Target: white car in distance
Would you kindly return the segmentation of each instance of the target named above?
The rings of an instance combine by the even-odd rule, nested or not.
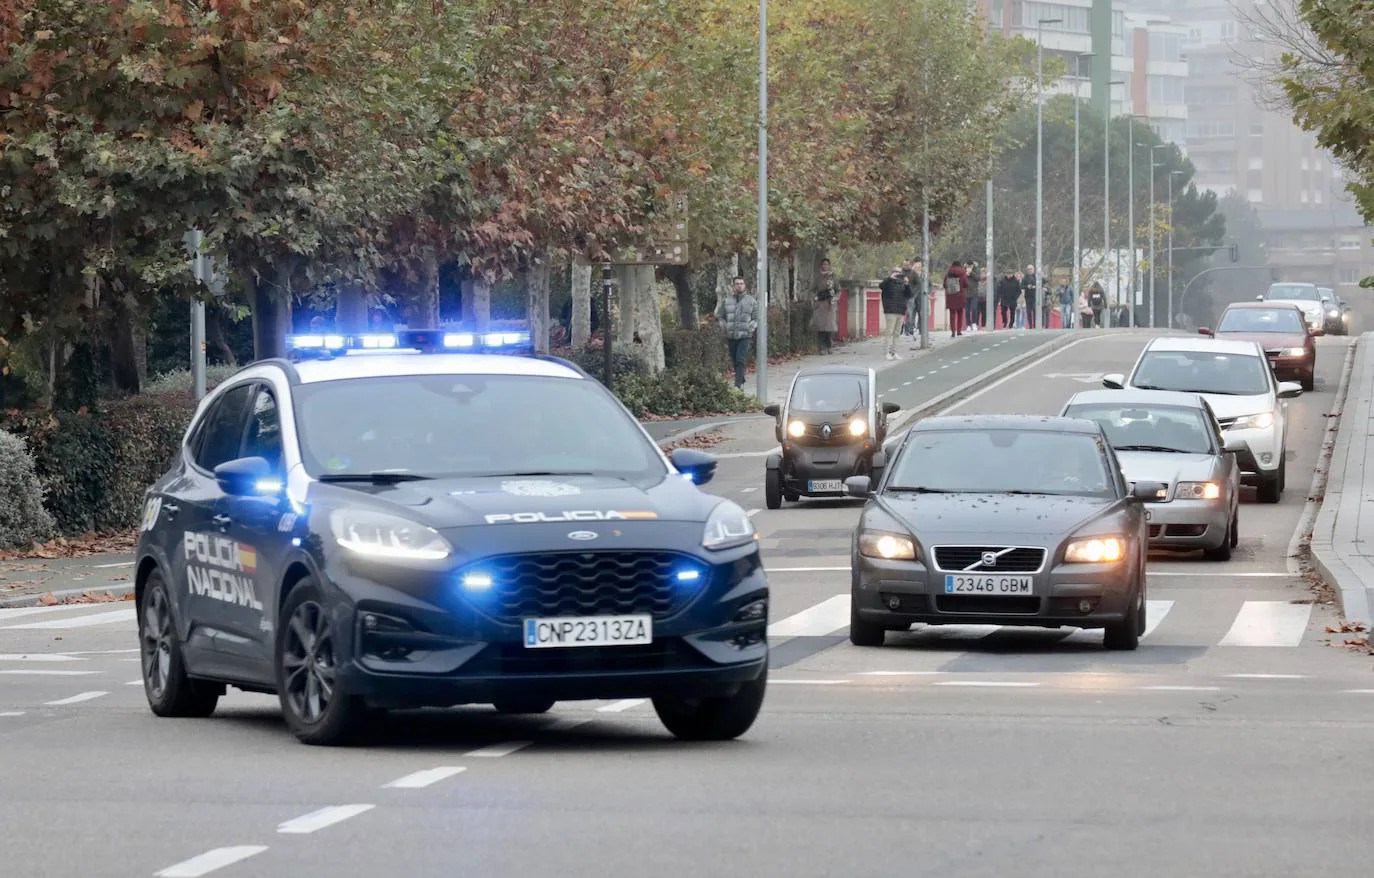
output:
[[[1302,395],[1302,386],[1295,382],[1277,382],[1262,347],[1257,342],[1185,337],[1154,338],[1148,343],[1127,377],[1118,373],[1105,375],[1102,382],[1106,388],[1177,391],[1200,394],[1213,409],[1228,446],[1240,446],[1236,456],[1242,473],[1242,484],[1256,486],[1260,502],[1277,503],[1285,486],[1286,452],[1287,400]]]

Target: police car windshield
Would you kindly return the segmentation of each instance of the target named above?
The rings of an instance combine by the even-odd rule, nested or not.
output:
[[[374,377],[305,384],[295,390],[295,413],[304,467],[314,477],[403,473],[435,478],[483,477],[518,472],[579,473],[652,483],[667,475],[667,467],[631,417],[614,404],[593,380],[521,375],[424,375]]]
[[[863,407],[863,386],[859,378],[853,375],[807,375],[798,380],[793,392],[791,407],[800,411],[819,412],[847,412]]]
[[[1006,429],[913,431],[901,451],[885,490],[897,493],[920,490],[941,493],[1008,493],[1114,497],[1116,489],[1097,439],[1088,434]]]

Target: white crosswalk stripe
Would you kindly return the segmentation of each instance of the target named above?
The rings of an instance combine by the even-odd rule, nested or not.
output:
[[[1295,604],[1285,601],[1247,601],[1237,615],[1233,624],[1219,645],[1223,646],[1292,647],[1299,645],[1307,628],[1312,609],[1312,604]]]
[[[104,610],[99,612],[60,616],[59,618],[48,618],[41,621],[0,625],[0,630],[54,630],[82,628],[132,622],[136,617],[136,611],[132,608],[113,610]]]

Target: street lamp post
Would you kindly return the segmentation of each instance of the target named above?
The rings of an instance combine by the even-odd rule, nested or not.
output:
[[[1135,117],[1131,114],[1128,118],[1128,136],[1127,141],[1128,153],[1128,248],[1130,259],[1130,279],[1129,283],[1130,317],[1128,325],[1132,324],[1139,318],[1136,311],[1138,258],[1135,243],[1134,200],[1134,167],[1133,162],[1135,149],[1134,132]]]
[[[1154,312],[1156,293],[1156,280],[1158,264],[1157,252],[1156,199],[1155,192],[1154,169],[1164,166],[1154,161],[1154,151],[1163,148],[1167,148],[1170,144],[1155,144],[1150,147],[1150,262],[1151,272],[1149,278],[1149,320],[1151,329],[1156,327]]]
[[[1106,280],[1107,261],[1110,251],[1110,190],[1109,186],[1110,174],[1110,132],[1111,106],[1110,87],[1118,85],[1125,85],[1124,81],[1112,80],[1108,82],[1108,93],[1106,103],[1107,110],[1104,116],[1104,242],[1102,258],[1103,279]],[[1113,311],[1113,303],[1109,298],[1106,311],[1106,327],[1113,327],[1114,316]],[[1119,292],[1115,297],[1119,305]],[[1119,269],[1116,277],[1119,282]]]
[[[767,0],[759,0],[759,37],[758,210],[756,288],[760,309],[757,334],[756,357],[757,397],[766,403],[768,399],[767,368],[768,364],[768,228],[767,123],[768,92],[767,87]]]
[[[1072,283],[1071,287],[1075,303],[1081,291],[1081,276],[1082,260],[1080,231],[1081,211],[1080,180],[1080,113],[1081,97],[1079,91],[1082,76],[1081,65],[1083,59],[1093,57],[1094,53],[1079,53],[1076,61],[1074,91],[1074,243]]]
[[[1043,83],[1043,25],[1062,23],[1062,18],[1042,18],[1037,21],[1037,155],[1036,178],[1036,217],[1035,270],[1037,301],[1035,307],[1042,305],[1044,268],[1042,263],[1043,253],[1043,106],[1044,102]]]
[[[1173,313],[1173,258],[1174,240],[1173,183],[1174,177],[1179,176],[1184,172],[1180,170],[1175,170],[1170,172],[1168,180],[1168,199],[1169,221],[1168,246],[1168,269],[1166,285],[1168,297],[1167,308],[1168,328],[1172,329],[1174,324]]]

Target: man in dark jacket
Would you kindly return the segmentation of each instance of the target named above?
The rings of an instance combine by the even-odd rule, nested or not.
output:
[[[995,290],[995,303],[1002,328],[1012,328],[1015,317],[1016,303],[1020,293],[1020,284],[1012,270],[1008,269],[997,283]]]
[[[881,300],[884,316],[886,321],[885,334],[887,341],[886,359],[891,360],[901,359],[896,350],[896,343],[906,317],[908,305],[913,295],[910,283],[905,279],[902,265],[892,269],[888,277],[880,283]]]

